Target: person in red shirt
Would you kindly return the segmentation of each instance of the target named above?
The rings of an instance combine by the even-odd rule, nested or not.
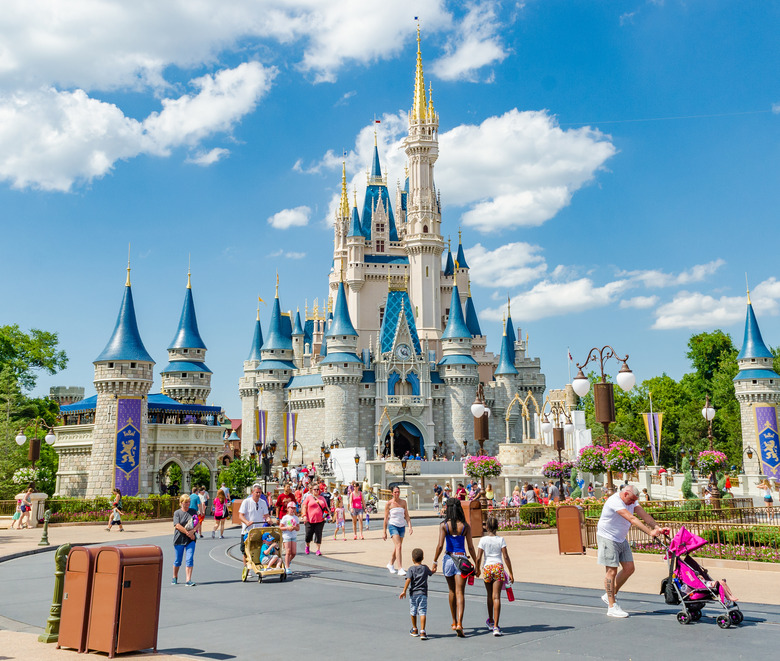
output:
[[[277,497],[276,504],[277,517],[280,518],[287,513],[287,503],[290,502],[296,503],[296,497],[293,493],[289,482],[284,485],[284,491]]]

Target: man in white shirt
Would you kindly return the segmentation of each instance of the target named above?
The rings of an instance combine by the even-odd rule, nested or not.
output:
[[[670,533],[670,528],[660,528],[653,518],[638,504],[639,492],[635,486],[627,485],[607,499],[602,510],[597,529],[598,563],[606,568],[605,584],[606,592],[601,598],[608,607],[607,616],[625,618],[629,615],[616,602],[616,594],[635,570],[631,548],[627,536],[632,525],[638,527],[652,537]],[[620,564],[621,570],[617,572]]]
[[[270,523],[270,517],[268,507],[265,501],[261,498],[262,488],[260,484],[254,484],[251,491],[251,495],[242,501],[239,511],[239,516],[242,526],[242,531],[240,548],[244,565],[244,572],[249,572],[246,566],[245,547],[245,542],[248,534],[248,530],[260,523],[261,527]]]

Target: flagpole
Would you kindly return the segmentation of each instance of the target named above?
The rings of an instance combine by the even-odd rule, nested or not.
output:
[[[650,444],[652,457],[655,465],[658,465],[657,451],[656,446],[656,437],[655,430],[653,409],[652,398],[652,393],[649,391],[650,411],[649,425],[650,437]]]

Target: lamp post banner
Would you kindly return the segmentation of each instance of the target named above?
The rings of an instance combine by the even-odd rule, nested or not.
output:
[[[654,465],[658,465],[658,459],[660,447],[663,413],[654,413],[642,413],[646,434],[649,444]]]
[[[139,463],[140,453],[142,400],[138,398],[118,398],[117,403],[117,428],[115,450],[115,472],[114,479],[115,487],[120,489],[122,495],[135,496],[139,494],[139,478],[140,474]]]
[[[285,456],[290,457],[290,448],[296,441],[297,413],[288,412],[286,413],[285,436]]]
[[[257,440],[264,446],[266,441],[268,412],[260,409],[256,409],[255,414],[256,414],[256,418]]]
[[[780,479],[780,434],[778,430],[778,425],[776,407],[772,405],[757,405],[754,407],[756,420],[756,432],[763,474],[776,479]]]

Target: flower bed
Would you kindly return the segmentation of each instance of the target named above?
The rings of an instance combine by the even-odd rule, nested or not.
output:
[[[528,530],[540,530],[549,529],[553,527],[546,523],[540,523],[540,524],[524,522],[511,522],[499,527],[499,532],[525,531]]]
[[[464,469],[467,476],[475,479],[496,477],[500,476],[503,467],[496,457],[490,456],[468,456],[465,461]]]
[[[69,523],[99,521],[107,521],[111,512],[111,503],[109,499],[103,498],[90,499],[59,498],[46,500],[46,508],[52,511],[50,523]],[[122,497],[123,508],[122,515],[122,521],[146,520],[161,518],[170,518],[179,505],[177,497],[165,496],[152,496],[148,498]]]

